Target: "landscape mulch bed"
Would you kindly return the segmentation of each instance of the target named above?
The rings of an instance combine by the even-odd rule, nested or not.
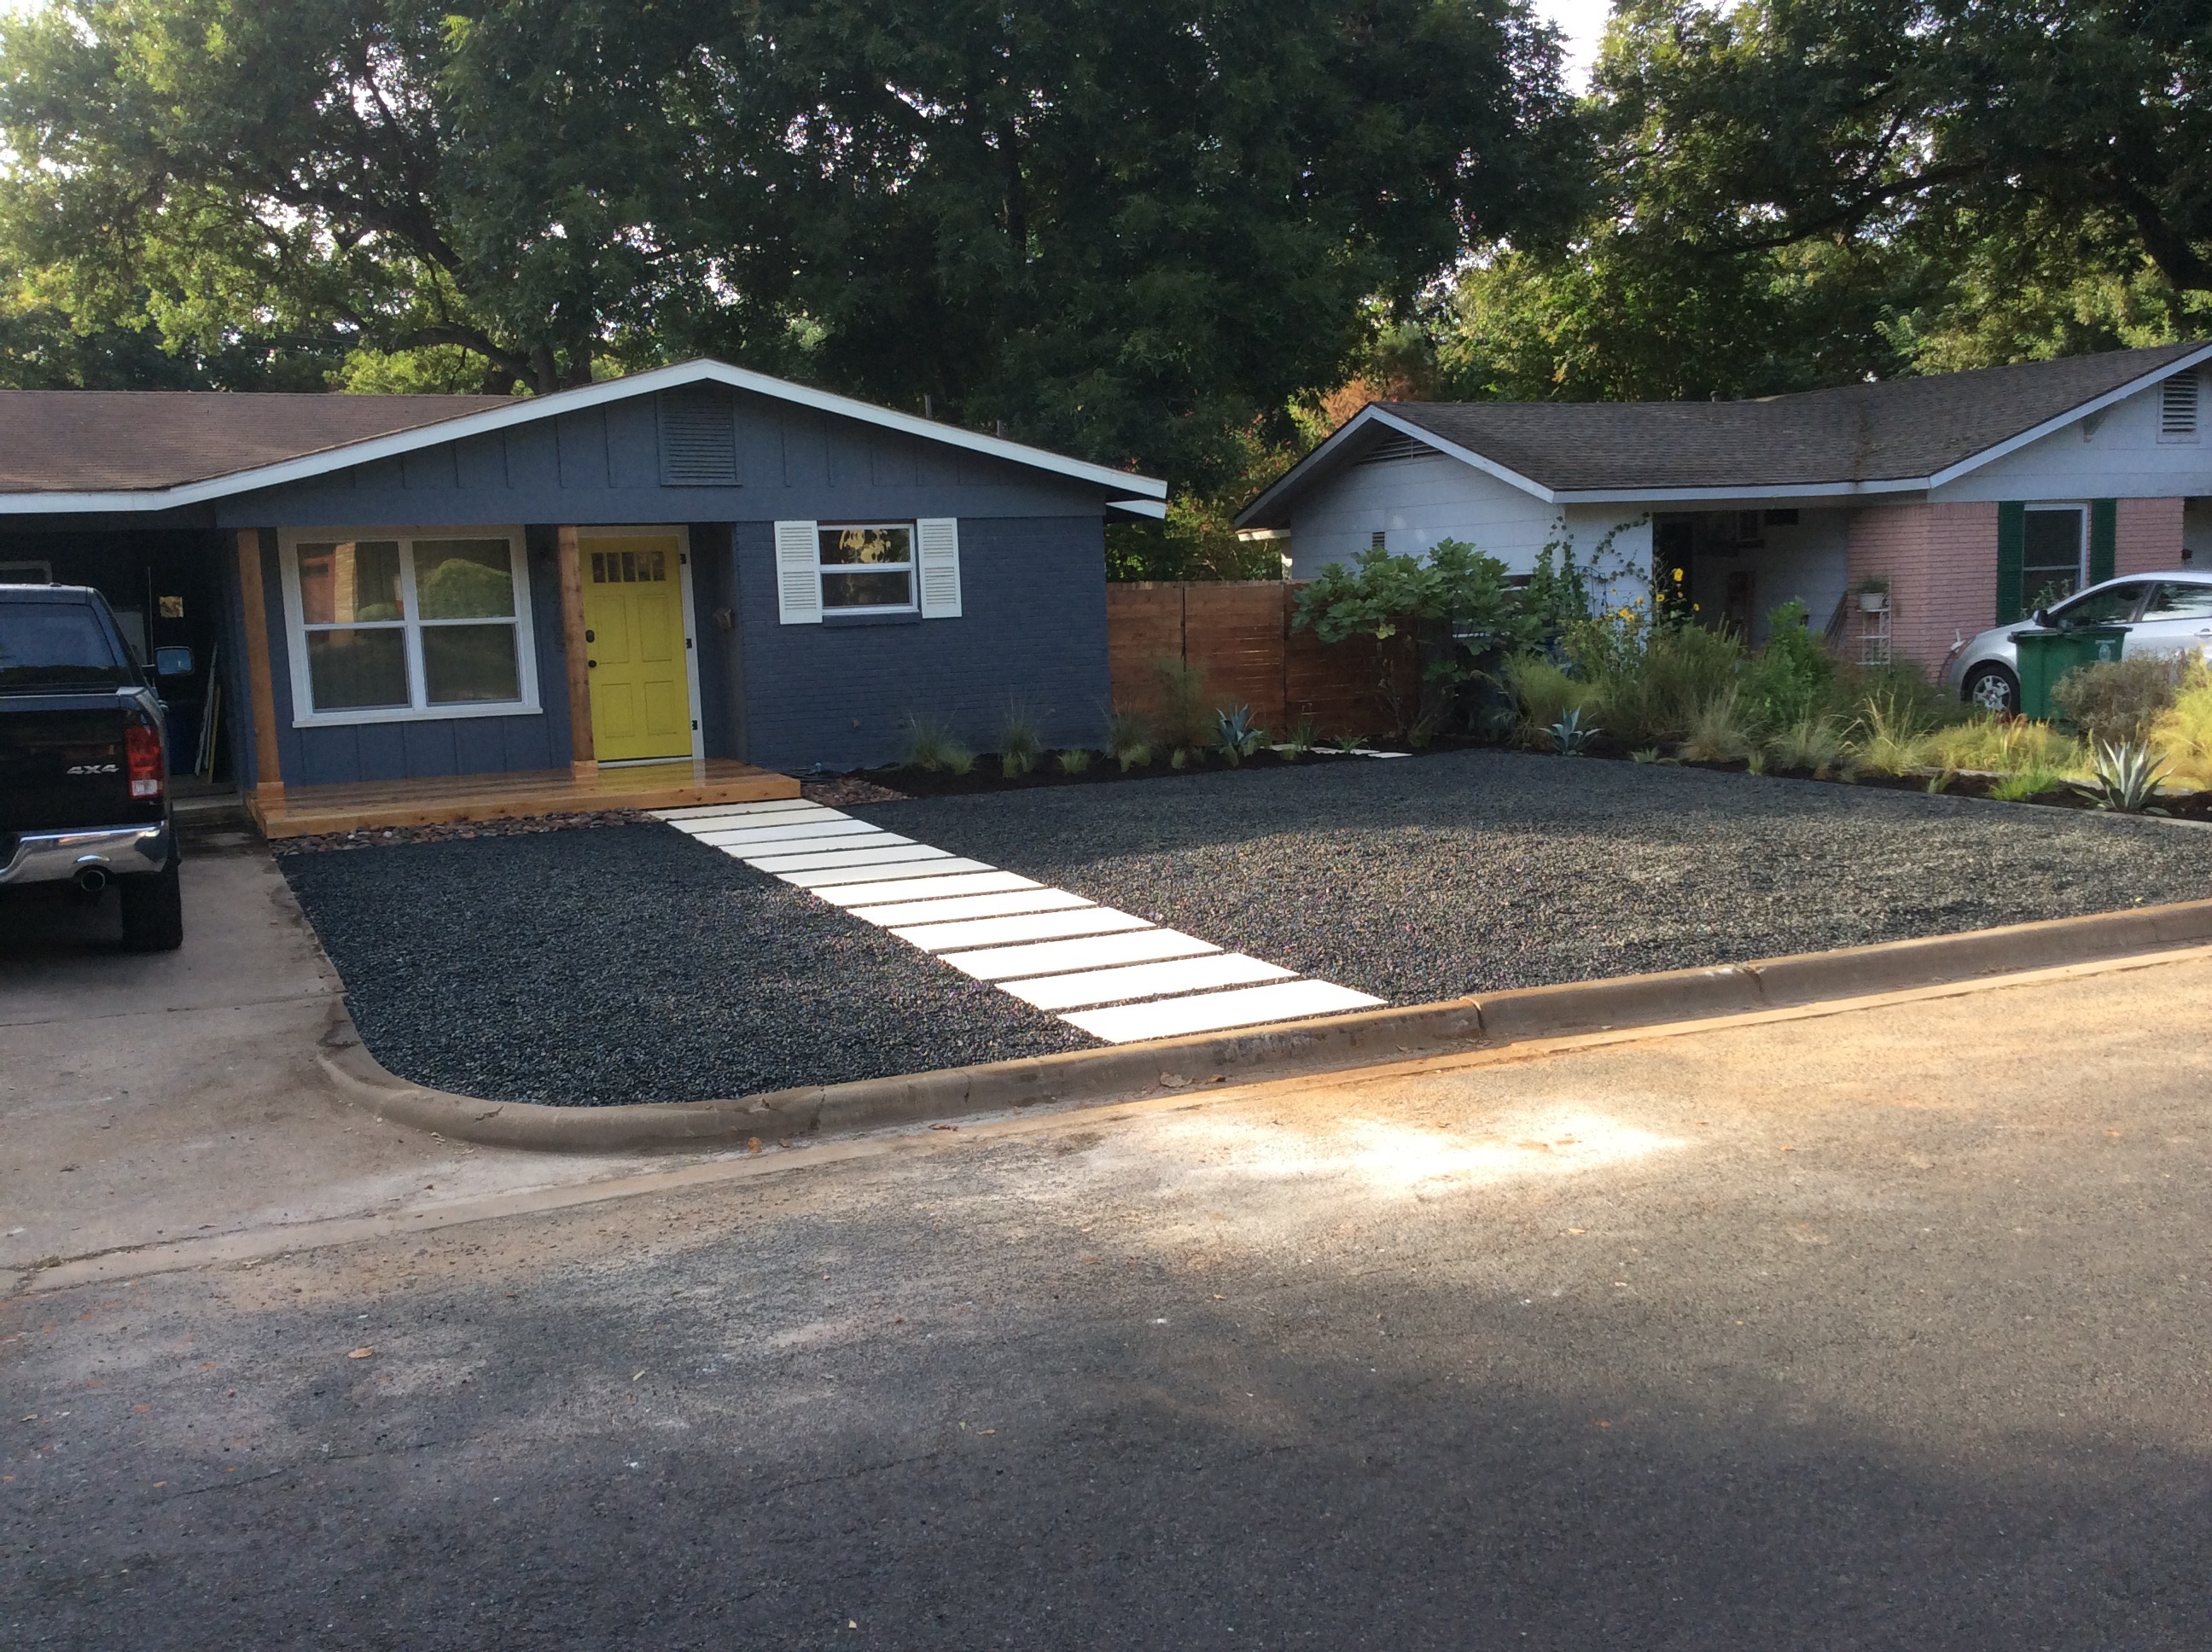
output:
[[[805,894],[659,823],[650,823],[374,845],[361,853],[288,854],[279,862],[344,983],[349,1007],[369,1051],[387,1068],[416,1083],[492,1099],[576,1104],[709,1099],[1086,1048],[1090,1038]]]
[[[2212,845],[2199,830],[2160,822],[2015,807],[1907,791],[1475,750],[1390,762],[1370,760],[1188,775],[1179,785],[1048,789],[859,807],[852,812],[924,842],[994,863],[1297,970],[1401,1003],[1993,926],[2212,895]]]

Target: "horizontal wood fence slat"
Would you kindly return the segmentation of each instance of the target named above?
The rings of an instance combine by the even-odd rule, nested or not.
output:
[[[1373,737],[1389,732],[1389,717],[1378,692],[1379,663],[1374,644],[1363,639],[1324,645],[1310,631],[1291,631],[1298,586],[1289,581],[1115,583],[1108,586],[1109,677],[1114,709],[1147,717],[1158,712],[1162,693],[1158,662],[1167,659],[1204,671],[1208,702],[1216,707],[1250,706],[1254,721],[1279,738],[1303,718],[1312,717],[1325,738],[1356,733]],[[1419,680],[1410,644],[1394,643],[1390,649],[1401,692],[1409,705]]]

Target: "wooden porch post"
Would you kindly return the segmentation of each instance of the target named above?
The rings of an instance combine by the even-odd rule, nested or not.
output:
[[[259,528],[236,530],[234,540],[242,603],[256,779],[251,800],[255,814],[264,821],[269,811],[282,812],[284,797],[270,671],[272,661],[267,616]]]
[[[593,738],[578,529],[573,525],[556,527],[557,556],[562,603],[572,755],[571,773],[577,780],[596,780],[598,770]]]

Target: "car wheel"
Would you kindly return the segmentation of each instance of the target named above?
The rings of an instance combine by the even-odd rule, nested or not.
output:
[[[173,855],[160,872],[125,876],[118,880],[120,895],[123,939],[126,950],[149,952],[178,950],[184,938],[178,858]]]
[[[1962,697],[1969,702],[1991,713],[2011,714],[2018,712],[2021,700],[2018,680],[2011,671],[2000,665],[1986,665],[1976,668],[1967,675],[1963,685]]]

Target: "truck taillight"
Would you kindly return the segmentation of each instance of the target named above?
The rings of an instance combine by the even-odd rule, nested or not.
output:
[[[161,737],[151,721],[134,716],[126,726],[125,739],[127,773],[131,797],[134,799],[155,799],[163,796],[165,780]]]

